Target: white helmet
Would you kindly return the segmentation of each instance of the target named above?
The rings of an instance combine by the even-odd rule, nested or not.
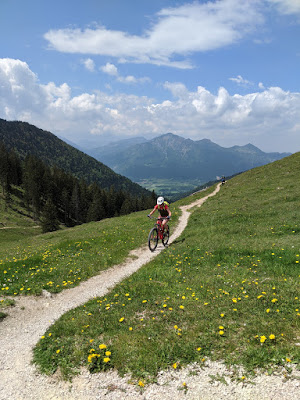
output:
[[[157,205],[162,205],[164,202],[164,198],[161,196],[157,198]]]

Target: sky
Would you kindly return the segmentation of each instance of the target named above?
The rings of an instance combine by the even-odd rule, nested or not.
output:
[[[196,1],[154,0],[51,0],[0,0],[0,118],[10,121],[17,120],[28,122],[86,148],[96,147],[114,140],[141,136],[150,139],[169,132],[194,140],[209,139],[224,147],[252,144],[267,152],[300,152],[300,0],[200,0]]]

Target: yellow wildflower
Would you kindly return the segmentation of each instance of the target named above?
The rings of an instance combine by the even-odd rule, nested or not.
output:
[[[265,342],[267,338],[263,335],[264,336],[260,336],[260,342],[263,343]]]

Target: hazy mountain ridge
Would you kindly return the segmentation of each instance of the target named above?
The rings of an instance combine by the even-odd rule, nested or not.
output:
[[[14,149],[23,160],[29,154],[36,156],[51,166],[55,165],[80,179],[84,179],[88,183],[97,182],[102,188],[109,189],[112,185],[117,190],[124,190],[129,191],[133,194],[150,194],[146,190],[129,179],[116,173],[112,169],[83,152],[66,143],[50,132],[38,128],[28,123],[17,121],[7,121],[0,118],[0,139],[8,149]]]
[[[103,162],[117,172],[128,177],[133,180],[145,179],[149,177],[158,178],[198,179],[203,182],[213,180],[222,175],[230,176],[243,171],[259,166],[264,165],[290,155],[290,153],[265,153],[250,143],[244,146],[235,146],[228,148],[222,147],[208,139],[204,139],[195,141],[178,136],[171,133],[167,133],[154,139],[143,142],[130,145],[125,148],[116,145],[110,149],[113,151],[106,151],[107,146],[103,147],[102,150],[98,149],[97,159]]]

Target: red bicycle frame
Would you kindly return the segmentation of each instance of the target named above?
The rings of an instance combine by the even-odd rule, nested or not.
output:
[[[158,231],[159,239],[161,239],[162,241],[163,237],[163,233],[164,229],[162,227],[162,221],[167,218],[163,218],[159,217],[161,218],[157,218],[157,220],[156,224],[158,228]]]

